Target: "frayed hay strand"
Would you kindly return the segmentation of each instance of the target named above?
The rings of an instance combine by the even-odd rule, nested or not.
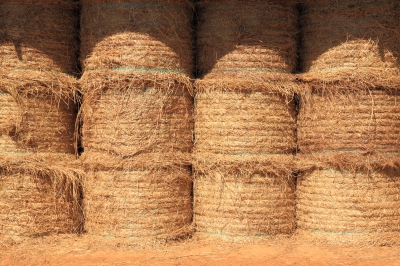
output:
[[[76,81],[66,75],[56,75],[52,74],[46,75],[23,75],[25,72],[20,76],[15,73],[2,71],[0,74],[1,79],[0,82],[0,97],[7,103],[0,107],[1,113],[8,122],[2,124],[5,126],[0,134],[2,139],[1,152],[48,152],[75,153],[75,142],[74,137],[76,114],[76,106],[75,104],[78,99],[76,95]],[[65,88],[63,82],[66,81]]]
[[[385,153],[363,152],[329,152],[331,153],[311,154],[304,154],[300,153],[296,155],[296,169],[299,171],[308,171],[316,169],[332,169],[352,171],[365,171],[382,170],[388,168],[400,168],[400,153]]]
[[[192,154],[179,152],[167,153],[144,153],[133,156],[122,156],[112,155],[101,152],[84,152],[79,159],[81,163],[86,170],[97,171],[95,170],[103,171],[122,170],[142,169],[151,170],[160,168],[170,168],[176,166],[176,165],[184,167],[191,166],[192,162]]]

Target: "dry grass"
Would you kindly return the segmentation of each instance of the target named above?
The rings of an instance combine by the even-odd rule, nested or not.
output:
[[[187,235],[191,232],[192,204],[190,195],[192,186],[191,173],[188,167],[177,167],[161,168],[149,170],[144,168],[126,170],[110,169],[106,171],[95,170],[88,172],[84,189],[85,197],[84,201],[85,211],[85,228],[88,234],[106,237],[115,237],[130,238],[140,241],[159,239],[169,239]]]
[[[400,135],[400,123],[399,119],[400,107],[396,90],[355,90],[349,89],[336,91],[332,88],[324,90],[316,91],[309,90],[305,90],[300,94],[301,98],[298,120],[298,144],[300,151],[304,153],[317,152],[347,151],[384,152],[398,152],[400,143],[399,139]]]
[[[400,85],[399,68],[399,59],[400,51],[399,42],[400,38],[398,18],[400,17],[400,9],[397,1],[386,0],[377,2],[372,0],[330,1],[325,0],[311,1],[305,0],[304,5],[304,11],[301,19],[303,40],[301,53],[302,71],[307,72],[302,78],[308,81],[313,81],[318,84],[317,79],[322,80],[326,83],[339,80],[350,81],[356,86],[396,86]]]
[[[46,152],[75,153],[75,144],[74,135],[76,115],[76,104],[79,100],[76,93],[77,88],[76,79],[62,74],[44,74],[28,72],[2,71],[0,73],[1,98],[4,104],[1,106],[2,126],[1,136],[2,152]]]
[[[369,171],[353,171],[341,169],[317,169],[300,173],[298,181],[296,194],[297,200],[297,215],[299,231],[301,235],[320,241],[324,241],[336,244],[343,243],[353,243],[383,245],[399,244],[400,228],[399,196],[400,190],[399,170],[387,168],[382,170],[378,169]]]
[[[46,0],[35,1],[29,0],[12,0],[0,2],[0,58],[2,69],[15,70],[73,73],[77,73],[76,58],[78,47],[77,40],[78,32],[76,27],[78,20],[76,10],[77,6],[75,1],[69,0],[60,0],[56,1]]]
[[[295,228],[295,202],[294,195],[295,185],[292,173],[294,157],[286,155],[252,156],[229,156],[209,154],[195,154],[194,168],[195,172],[194,195],[194,216],[195,230],[200,233],[234,240],[239,242],[279,234],[292,234]]]
[[[257,72],[264,73],[274,72],[285,73],[290,73],[294,71],[296,66],[296,54],[297,14],[294,1],[277,1],[273,0],[265,1],[260,0],[242,1],[237,0],[233,1],[220,0],[216,1],[203,0],[197,2],[197,18],[198,22],[197,33],[197,50],[198,64],[197,71],[199,76],[203,77],[209,73],[218,73],[222,76],[227,73],[253,73]]]
[[[200,153],[211,152],[218,154],[239,154],[259,155],[271,153],[291,153],[295,151],[296,145],[296,138],[295,134],[296,126],[294,95],[290,93],[288,88],[286,95],[276,91],[265,82],[265,87],[254,82],[243,79],[235,79],[237,86],[231,86],[220,79],[204,79],[196,82],[195,113],[195,150]],[[286,87],[282,85],[282,91]],[[290,83],[286,83],[289,88]]]
[[[82,180],[84,173],[78,168],[78,164],[74,163],[74,156],[70,155],[58,155],[53,153],[49,154],[31,155],[0,155],[0,222],[2,225],[0,228],[0,234],[5,238],[35,237],[39,236],[64,233],[81,233],[83,226],[83,215],[81,205],[81,198]]]
[[[123,75],[119,72],[99,72],[94,76],[92,72],[83,77],[82,89],[86,92],[81,110],[82,132],[82,142],[86,151],[93,152],[103,152],[120,156],[130,157],[143,153],[161,153],[190,152],[192,145],[192,128],[193,124],[192,111],[192,98],[190,94],[191,86],[187,78],[185,82],[184,74],[176,74],[176,78],[172,75],[155,73],[154,75],[150,73],[146,76],[141,72],[131,73]]]
[[[84,70],[104,70],[129,69],[135,71],[178,72],[191,75],[193,66],[192,42],[193,42],[191,23],[193,12],[193,7],[191,2],[187,0],[164,0],[160,1],[148,0],[144,1],[110,0],[105,1],[93,0],[83,0],[82,4],[81,35],[82,44],[81,49],[81,61]]]

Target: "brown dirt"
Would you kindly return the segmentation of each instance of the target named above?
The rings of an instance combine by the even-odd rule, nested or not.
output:
[[[4,242],[0,243],[0,266],[7,265],[128,265],[237,265],[386,265],[400,265],[400,247],[362,247],[324,246],[302,243],[297,239],[277,239],[259,243],[240,244],[206,240],[192,239],[176,243],[139,245],[112,239],[104,239],[90,237],[60,236],[58,237],[48,237],[25,240],[17,244],[10,240],[5,248]]]

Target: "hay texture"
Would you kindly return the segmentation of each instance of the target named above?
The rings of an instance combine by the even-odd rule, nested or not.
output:
[[[292,156],[227,156],[217,156],[210,154],[196,154],[194,167],[195,171],[194,190],[194,221],[196,233],[216,236],[222,239],[231,239],[242,242],[250,239],[282,234],[291,234],[295,228],[295,200],[294,196],[295,186],[294,180],[291,170],[293,160]]]
[[[305,0],[301,19],[302,29],[302,49],[301,53],[302,70],[309,73],[303,76],[306,80],[321,79],[325,81],[344,80],[350,80],[355,83],[361,84],[366,81],[376,85],[390,83],[399,85],[399,66],[400,44],[399,24],[400,10],[398,1],[386,0],[381,1],[365,0],[338,1],[322,0]]]
[[[236,0],[232,1],[222,0],[213,1],[207,0],[202,0],[197,2],[197,55],[198,65],[196,70],[199,76],[203,77],[209,73],[225,74],[230,72],[241,73],[245,72],[256,73],[260,72],[265,73],[275,72],[282,73],[292,73],[296,67],[296,51],[297,17],[294,1],[256,0],[246,1]]]
[[[154,164],[150,167],[134,167],[130,166],[118,168],[106,166],[108,162],[104,161],[102,166],[89,167],[84,189],[85,223],[85,229],[88,234],[107,237],[134,238],[138,240],[155,239],[171,239],[186,235],[191,232],[192,207],[191,192],[192,185],[191,174],[188,166],[180,165],[172,165],[166,166]]]
[[[82,0],[81,27],[81,62],[84,71],[93,70],[108,70],[129,69],[135,71],[178,72],[192,75],[193,59],[192,46],[193,40],[191,27],[193,12],[192,2],[188,0],[143,0],[139,1],[117,0]]]
[[[351,90],[351,89],[335,91],[330,89],[318,91],[308,91],[301,94],[301,99],[298,120],[298,143],[299,149],[302,153],[341,151],[367,151],[379,153],[382,152],[398,152],[400,148],[400,106],[398,100],[398,92],[394,90]]]
[[[7,152],[42,152],[75,153],[75,136],[74,138],[76,115],[76,105],[75,88],[73,83],[62,83],[66,81],[63,77],[59,80],[53,77],[49,77],[48,81],[43,82],[39,79],[25,77],[19,73],[4,75],[0,74],[1,79],[0,84],[0,97],[5,105],[0,105],[1,121],[1,138],[0,153]],[[46,80],[46,74],[42,78]]]
[[[243,79],[235,79],[231,82],[224,83],[225,79],[203,80],[196,81],[195,114],[195,151],[201,153],[208,152],[217,154],[238,155],[258,155],[280,153],[291,153],[295,151],[296,145],[296,114],[293,93],[275,91],[266,83],[256,84]],[[231,84],[237,81],[235,85]]]
[[[13,0],[0,2],[0,60],[2,68],[11,70],[15,69],[31,71],[51,71],[67,73],[77,73],[77,68],[76,64],[78,47],[77,38],[78,35],[77,26],[78,19],[76,9],[76,3],[72,0],[57,0],[59,1],[45,0],[36,1],[30,0]]]
[[[81,233],[83,224],[83,215],[81,205],[81,184],[83,172],[73,166],[68,165],[68,162],[73,161],[73,156],[59,156],[52,154],[44,154],[40,156],[32,155],[17,155],[0,156],[0,242],[3,237],[37,237],[47,235],[65,233]]]
[[[0,91],[0,148],[1,152],[10,152],[14,151],[18,149],[16,143],[12,138],[16,130],[19,126],[22,118],[22,116],[18,111],[19,107],[13,96],[9,93]]]
[[[182,75],[176,75],[176,80],[168,73],[157,73],[153,75],[143,75],[143,72],[124,74],[119,75],[120,71],[92,73],[83,77],[83,86],[86,92],[81,110],[82,114],[80,119],[83,123],[82,130],[82,142],[85,152],[102,152],[119,156],[130,157],[143,153],[161,153],[165,154],[179,152],[190,152],[192,147],[192,140],[193,120],[192,115],[193,101],[188,89],[192,87],[187,79],[178,80]]]
[[[352,170],[318,168],[303,172],[299,175],[296,194],[297,200],[297,215],[299,234],[308,239],[337,244],[359,244],[390,245],[399,243],[400,235],[400,171],[396,168],[376,169],[371,171],[361,170]]]

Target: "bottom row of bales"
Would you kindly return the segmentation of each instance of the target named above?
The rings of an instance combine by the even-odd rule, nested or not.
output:
[[[55,234],[86,233],[98,236],[143,239],[169,239],[189,235],[194,231],[201,235],[211,236],[238,241],[243,241],[276,235],[291,235],[297,229],[298,235],[304,239],[335,243],[348,243],[380,245],[398,245],[400,234],[400,174],[397,158],[369,157],[365,155],[338,154],[305,159],[301,158],[303,167],[297,176],[297,182],[290,170],[292,158],[272,158],[254,161],[258,158],[244,159],[227,165],[222,158],[213,164],[196,163],[198,171],[194,183],[194,202],[192,203],[192,189],[191,172],[188,166],[167,165],[151,168],[128,167],[131,162],[119,164],[120,169],[96,166],[85,175],[71,157],[63,155],[9,155],[0,157],[0,234],[2,242],[8,237],[35,237]],[[361,159],[369,163],[358,164]]]
[[[84,220],[82,208],[82,181],[85,173],[74,163],[74,156],[51,154],[15,154],[13,155],[4,155],[0,156],[0,244],[7,237],[15,238],[24,237],[35,237],[55,234],[76,233],[81,233],[84,225]]]

